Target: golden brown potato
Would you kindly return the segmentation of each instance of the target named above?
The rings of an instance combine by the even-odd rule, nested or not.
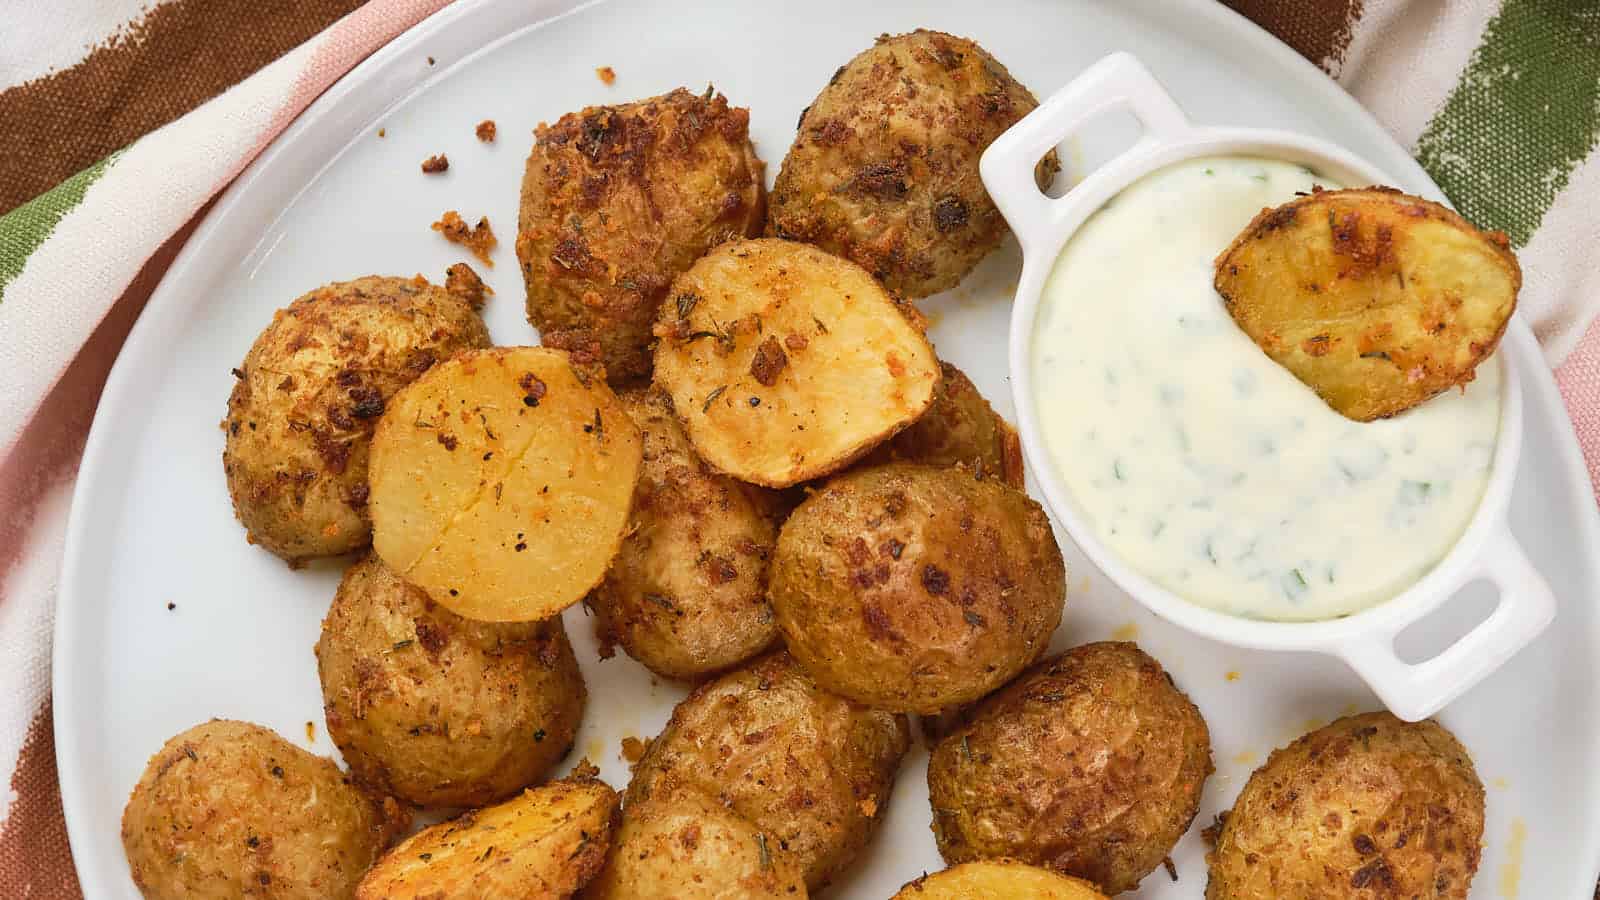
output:
[[[603,648],[619,642],[628,654],[665,678],[695,679],[731,668],[757,655],[777,640],[777,627],[766,593],[767,562],[777,538],[772,516],[779,502],[770,492],[714,472],[699,459],[675,417],[669,399],[657,388],[626,391],[618,398],[643,435],[643,457],[626,538],[604,581],[589,597]]]
[[[738,479],[770,487],[785,487],[839,470],[918,418],[930,405],[939,380],[939,367],[915,311],[892,298],[858,266],[809,246],[776,239],[725,243],[698,261],[674,283],[671,299],[662,306],[654,379],[668,392],[694,446],[709,465]]]
[[[781,530],[770,576],[770,595],[785,642],[797,661],[826,689],[877,708],[929,714],[978,699],[1004,684],[1039,657],[1061,619],[1066,589],[1065,566],[1044,509],[1021,492],[993,480],[979,481],[967,470],[901,463],[852,471],[831,479],[791,514]]]
[[[1265,900],[1288,897],[1322,900],[1392,897],[1464,900],[1479,864],[1485,815],[1485,793],[1467,751],[1448,730],[1431,721],[1407,724],[1385,712],[1345,717],[1274,752],[1250,778],[1224,822],[1211,858],[1207,900]]]
[[[356,893],[357,900],[473,900],[506,897],[560,900],[573,896],[603,865],[609,844],[619,795],[595,776],[598,770],[584,762],[567,778],[534,788],[498,805],[465,813],[456,819],[424,829],[390,850],[363,878]]]
[[[570,750],[586,702],[586,689],[560,618],[534,623],[486,623],[462,618],[435,604],[422,589],[406,583],[375,557],[368,557],[347,570],[323,624],[316,650],[328,731],[359,782],[421,806],[474,807],[497,801],[538,780]]]
[[[260,726],[238,721],[212,720],[174,736],[151,758],[123,813],[121,834],[134,883],[148,900],[227,900],[247,896],[305,900],[346,900],[355,896],[356,882],[409,820],[394,801],[365,795],[329,759],[312,755]]]
[[[656,796],[626,809],[604,869],[584,891],[585,900],[789,900],[805,900],[808,896],[800,865],[792,853],[779,846],[778,839],[761,831],[744,818],[710,797],[694,790],[667,796]]]
[[[367,509],[368,449],[374,425],[394,393],[439,362],[463,350],[489,346],[487,330],[467,300],[423,280],[373,276],[330,284],[307,293],[273,316],[237,370],[223,426],[226,432],[223,465],[236,514],[251,540],[295,565],[309,558],[338,555],[362,548],[372,539]]]
[[[698,96],[680,88],[664,95],[618,106],[594,107],[563,116],[553,127],[540,124],[524,175],[516,250],[525,277],[528,318],[541,331],[543,344],[597,356],[615,384],[649,377],[651,328],[672,280],[709,249],[726,240],[760,234],[765,216],[764,169],[748,138],[748,110],[730,107],[722,94]]]
[[[710,795],[775,840],[778,847],[795,854],[808,888],[817,891],[853,860],[868,841],[888,803],[896,769],[909,746],[909,725],[905,717],[860,706],[823,691],[781,651],[703,685],[677,706],[668,724],[636,766],[626,799],[628,809],[657,795],[689,790]]]
[[[934,831],[941,854],[950,864],[1003,855],[1091,881],[1109,895],[1131,890],[1166,857],[1197,814],[1202,787],[1212,769],[1208,729],[1199,712],[1156,662],[1130,642],[1084,644],[1043,662],[976,707],[966,723],[943,738],[931,753],[928,774]]]
[[[424,589],[435,601],[461,616],[487,621],[530,621],[552,617],[597,586],[620,546],[641,454],[640,434],[610,389],[562,351],[531,346],[470,352],[437,366],[393,398],[372,439],[369,480],[375,551],[398,575]]]
[[[874,465],[897,461],[917,462],[937,466],[962,465],[979,477],[995,476],[1013,488],[1023,489],[1025,474],[1019,435],[1012,425],[996,413],[977,388],[961,370],[946,362],[941,362],[942,379],[931,405],[919,419],[869,454],[862,465]]]
[[[1387,188],[1319,191],[1260,213],[1216,260],[1215,287],[1235,321],[1267,354],[1310,387],[1337,412],[1361,422],[1398,414],[1453,386],[1471,381],[1476,367],[1495,349],[1514,309],[1521,282],[1520,268],[1503,233],[1484,233],[1444,206]]]
[[[892,900],[1107,900],[1090,882],[1012,860],[996,859],[966,863],[929,875],[925,875],[905,885]]]
[[[964,38],[920,29],[907,35],[887,36],[840,68],[800,117],[796,138],[785,158],[772,195],[768,234],[816,244],[860,264],[898,295],[915,299],[953,287],[1007,236],[1008,227],[980,181],[978,166],[982,153],[995,138],[1037,106],[1034,96],[982,47]],[[1053,151],[1040,162],[1034,174],[1043,190],[1060,167]]]

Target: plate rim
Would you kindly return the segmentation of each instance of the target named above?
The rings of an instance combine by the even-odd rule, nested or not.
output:
[[[326,121],[346,112],[346,104],[363,105],[358,92],[380,91],[379,109],[394,109],[470,60],[559,18],[575,14],[607,0],[457,0],[412,26],[345,73],[302,111],[224,190],[162,277],[118,352],[98,401],[73,488],[64,538],[50,656],[55,756],[65,824],[77,878],[86,896],[97,896],[104,885],[78,851],[91,845],[90,830],[100,822],[85,814],[73,815],[88,792],[72,762],[80,738],[67,723],[75,721],[77,655],[71,635],[79,629],[78,616],[92,611],[76,584],[85,560],[90,504],[97,492],[104,460],[126,403],[114,402],[126,397],[148,353],[145,346],[164,336],[151,312],[162,312],[182,301],[184,276],[217,256],[207,251],[231,231],[248,226],[256,185],[293,160],[293,151]],[[1373,140],[1394,154],[1395,166],[1381,166],[1436,200],[1444,195],[1420,165],[1358,101],[1318,67],[1246,17],[1213,0],[1142,0],[1124,6],[1143,18],[1170,9],[1208,26],[1207,40],[1230,39],[1294,82],[1295,88],[1349,121],[1360,122]],[[519,25],[416,79],[382,84],[382,70],[462,19],[509,14]],[[1549,366],[1531,365],[1525,383],[1525,402],[1534,402],[1557,424],[1545,432],[1563,469],[1559,475],[1574,484],[1591,484],[1574,428]],[[1600,553],[1600,505],[1569,498],[1580,524],[1579,542]],[[1586,881],[1592,884],[1600,873],[1600,812],[1588,819],[1580,845],[1592,861]],[[310,185],[342,154],[344,145],[313,170],[300,189]],[[266,207],[275,218],[299,198],[297,191]],[[1600,811],[1600,778],[1596,780],[1586,807]],[[1600,647],[1600,619],[1591,626],[1590,643]],[[1600,585],[1600,567],[1590,564],[1587,582]],[[1599,744],[1590,751],[1591,762],[1600,763]]]

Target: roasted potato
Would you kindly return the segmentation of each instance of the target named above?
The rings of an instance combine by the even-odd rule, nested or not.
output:
[[[670,400],[657,388],[626,391],[618,398],[643,435],[643,457],[626,538],[603,583],[589,596],[602,646],[620,642],[627,653],[658,674],[670,678],[695,679],[731,668],[757,655],[777,640],[777,627],[766,593],[766,571],[777,533],[771,517],[779,506],[775,494],[714,472],[699,459],[675,417]]]
[[[859,263],[898,295],[915,299],[952,288],[1006,237],[1009,228],[980,181],[978,166],[982,153],[994,139],[1037,106],[1035,98],[995,58],[971,40],[934,31],[921,30],[893,37],[886,35],[838,70],[799,119],[797,135],[785,158],[772,195],[768,234],[808,242]],[[1034,174],[1042,190],[1060,168],[1054,150],[1041,160]]]
[[[948,363],[941,362],[942,378],[931,405],[919,419],[865,457],[862,465],[874,465],[897,461],[916,462],[939,466],[962,465],[979,477],[995,477],[1019,490],[1024,488],[1024,464],[1019,435],[1012,425],[996,413],[977,388],[961,370]]]
[[[1065,565],[1043,508],[1021,492],[993,480],[979,480],[966,470],[903,463],[851,471],[830,480],[789,516],[780,533],[770,579],[770,597],[788,650],[822,687],[858,702],[889,710],[930,714],[978,699],[1001,686],[1039,657],[1061,619],[1066,589]]]
[[[809,246],[772,239],[722,244],[677,279],[656,328],[655,381],[666,389],[697,451],[712,467],[742,480],[770,487],[786,487],[839,470],[918,418],[930,405],[939,380],[939,367],[915,311],[895,300],[858,266]]]
[[[925,875],[905,885],[892,900],[1107,900],[1090,882],[1012,860],[994,859],[961,864],[930,875]]]
[[[329,759],[312,755],[259,725],[215,719],[174,736],[150,760],[125,809],[120,830],[135,886],[149,900],[228,900],[248,896],[312,900],[347,900],[354,897],[357,883],[394,836],[410,823],[396,802],[363,794]]]
[[[1205,720],[1157,662],[1128,642],[1084,645],[1042,662],[975,708],[967,722],[940,740],[931,754],[928,773],[935,836],[942,856],[952,864],[990,857],[1010,857],[1094,882],[1106,895],[1131,890],[1166,857],[1197,814],[1202,787],[1212,769],[1209,736]]]
[[[418,832],[387,853],[363,878],[355,895],[358,900],[473,900],[496,897],[554,900],[571,897],[601,869],[610,843],[618,794],[595,777],[598,771],[584,762],[567,778],[524,791],[521,795],[492,807],[476,810]]]
[[[1251,776],[1222,825],[1211,858],[1206,900],[1265,900],[1290,897],[1324,900],[1388,897],[1464,900],[1480,863],[1486,795],[1467,751],[1450,732],[1432,721],[1406,723],[1384,712],[1346,717],[1306,735],[1276,752]]]
[[[748,138],[748,110],[730,107],[722,94],[698,96],[680,88],[664,95],[617,106],[587,108],[536,129],[536,141],[525,167],[516,250],[526,283],[528,319],[541,331],[543,344],[598,356],[614,384],[646,379],[650,373],[651,326],[673,279],[710,248],[729,239],[758,236],[765,218],[764,168]]]
[[[1318,191],[1259,214],[1216,260],[1215,287],[1235,321],[1267,354],[1311,388],[1335,411],[1360,422],[1396,415],[1474,377],[1475,367],[1494,351],[1515,308],[1521,281],[1520,268],[1504,233],[1484,233],[1445,206],[1387,188]]]
[[[823,691],[781,651],[701,686],[678,705],[668,723],[636,766],[625,804],[630,809],[654,796],[688,790],[705,793],[747,820],[785,851],[794,853],[809,890],[821,889],[855,857],[868,841],[888,803],[896,769],[909,746],[909,725],[904,716],[863,707]]]
[[[619,547],[640,462],[641,442],[638,430],[608,386],[561,351],[533,346],[473,352],[441,364],[394,397],[373,436],[369,476],[375,552],[402,578],[424,589],[433,600],[461,616],[487,621],[528,621],[550,618],[598,585]]]
[[[584,683],[560,618],[530,623],[486,623],[462,618],[434,603],[423,590],[405,582],[375,557],[367,557],[347,570],[323,624],[316,650],[328,731],[357,779],[370,787],[422,806],[476,807],[500,800],[543,777],[571,748],[587,698]]]
[[[654,900],[806,900],[808,895],[801,868],[793,853],[781,847],[777,838],[757,829],[751,822],[705,794],[693,790],[654,797],[626,809],[604,869],[584,891],[584,900],[632,900],[645,897]]]
[[[237,369],[223,425],[226,435],[222,461],[236,516],[246,529],[249,540],[296,565],[309,558],[338,555],[362,548],[371,540],[367,479],[369,442],[376,422],[395,392],[441,361],[461,351],[490,345],[486,328],[466,299],[423,280],[372,276],[328,285],[307,293],[273,316]]]

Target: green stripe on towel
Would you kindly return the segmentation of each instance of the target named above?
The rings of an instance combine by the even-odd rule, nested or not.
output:
[[[120,154],[114,153],[94,165],[80,172],[43,194],[0,217],[0,303],[4,300],[6,287],[23,269],[28,258],[45,240],[64,216],[81,202],[89,186],[96,181]]]

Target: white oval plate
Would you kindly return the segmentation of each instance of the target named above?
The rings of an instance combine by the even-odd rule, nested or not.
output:
[[[616,102],[710,82],[752,111],[752,132],[773,176],[801,111],[836,68],[882,33],[933,27],[977,38],[1041,97],[1111,50],[1128,49],[1143,57],[1197,122],[1297,129],[1339,142],[1423,194],[1438,195],[1424,173],[1333,82],[1255,27],[1212,2],[1094,3],[1020,0],[921,8],[909,1],[818,0],[770,6],[727,0],[698,5],[628,2],[574,8],[571,3],[481,0],[457,3],[377,53],[322,97],[227,193],[177,259],[136,326],[113,371],[88,443],[75,495],[61,586],[54,658],[56,738],[65,812],[80,878],[88,897],[134,897],[117,827],[125,800],[149,756],[172,734],[213,716],[259,721],[319,753],[329,753],[312,648],[342,565],[328,562],[297,572],[245,542],[229,506],[220,464],[221,420],[233,368],[275,309],[318,283],[373,273],[430,275],[463,257],[427,227],[446,208],[490,217],[501,239],[486,318],[498,343],[531,343],[512,246],[521,170],[534,124],[591,103]],[[1527,438],[1511,520],[1561,601],[1558,626],[1440,716],[1470,747],[1489,792],[1487,845],[1473,897],[1589,898],[1600,859],[1600,721],[1596,707],[1600,526],[1574,438],[1548,371],[1528,366]],[[1203,642],[1159,621],[1115,590],[1063,539],[1073,588],[1056,648],[1108,637],[1135,637],[1200,705],[1212,728],[1217,773],[1208,784],[1200,817],[1174,853],[1179,882],[1158,871],[1145,881],[1138,898],[1201,898],[1206,877],[1200,833],[1272,748],[1341,713],[1377,707],[1376,701],[1338,661],[1307,655],[1248,652]],[[565,616],[590,687],[591,705],[573,757],[587,754],[618,787],[628,780],[620,738],[655,734],[684,689],[656,681],[626,656],[599,661],[585,614],[576,607]],[[1004,414],[1012,412],[1003,349],[1019,256],[1008,246],[958,289],[925,303],[940,353],[962,367]],[[924,748],[910,753],[874,845],[828,896],[880,900],[920,873],[942,867],[928,827]],[[1443,631],[1465,632],[1477,603],[1469,597],[1447,611]],[[422,177],[419,161],[442,150],[452,159],[447,176]],[[480,145],[472,127],[486,117],[499,122],[499,143]],[[1089,140],[1066,155],[1072,169],[1097,149]],[[616,86],[602,86],[593,69],[615,66]]]

